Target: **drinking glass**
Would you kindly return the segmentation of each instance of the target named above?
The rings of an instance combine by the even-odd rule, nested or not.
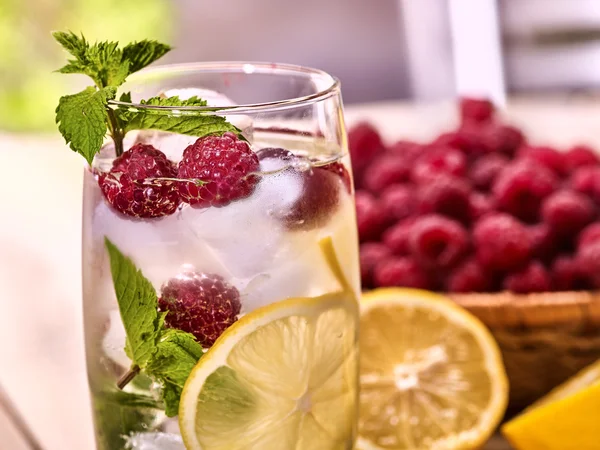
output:
[[[208,122],[224,119],[239,131],[191,137],[180,127],[171,132],[151,130],[130,132],[124,137],[123,154],[108,141],[84,175],[83,242],[83,298],[87,366],[98,450],[137,449],[351,449],[354,443],[357,414],[358,316],[357,297],[360,292],[357,233],[350,166],[339,81],[322,71],[292,65],[234,62],[163,66],[146,70],[130,78],[122,90],[131,94],[109,104],[109,109],[132,113],[147,129],[153,121],[186,118]],[[176,95],[183,100],[195,96],[206,99],[206,105],[158,107],[140,101],[151,97]],[[156,159],[138,160],[123,169],[132,147],[151,152],[150,145],[165,154],[158,173]],[[202,354],[187,349],[185,342],[171,339],[176,329],[187,332]],[[193,165],[202,158],[204,176],[191,176],[181,167]],[[135,361],[137,345],[149,349],[144,361]],[[134,335],[138,327],[153,326],[157,334]],[[178,353],[160,354],[165,343],[178,345]],[[230,146],[251,150],[242,159]],[[144,291],[140,286],[142,275],[151,285]],[[124,297],[136,298],[124,309]],[[173,395],[180,406],[173,412]]]

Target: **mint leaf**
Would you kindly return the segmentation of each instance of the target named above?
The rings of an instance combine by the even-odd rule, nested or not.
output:
[[[153,357],[146,367],[145,370],[149,375],[163,384],[163,400],[167,416],[171,417],[177,415],[181,393],[185,383],[190,373],[202,355],[202,349],[200,345],[191,334],[175,329],[166,329],[162,331],[157,344],[157,350]]]
[[[123,48],[123,59],[129,62],[129,74],[136,72],[149,65],[163,56],[171,50],[171,47],[153,40],[143,40],[145,41],[135,42],[128,45]]]
[[[146,40],[130,44],[121,49],[117,42],[106,41],[90,44],[83,35],[79,36],[71,32],[54,32],[53,36],[61,46],[76,58],[68,61],[67,65],[57,71],[61,73],[77,73],[86,75],[92,78],[98,87],[113,86],[119,87],[130,74],[140,70],[166,54],[172,47],[152,40]]]
[[[241,130],[226,121],[224,117],[211,114],[203,114],[196,112],[180,111],[180,115],[174,115],[172,110],[163,111],[150,109],[141,111],[119,108],[115,113],[125,132],[135,130],[152,129],[200,137],[212,134],[222,134],[226,132],[241,134]],[[166,107],[171,108],[181,106],[206,106],[206,101],[195,97],[183,101],[176,96],[166,98],[156,97],[140,101],[141,105]]]
[[[59,100],[59,104],[56,110],[56,121],[59,125],[59,130],[73,151],[80,152],[91,165],[94,156],[100,149],[107,131],[107,122],[108,118],[107,107],[108,101],[115,98],[116,89],[112,87],[105,88],[98,90],[93,87],[89,87],[76,94],[64,96]]]
[[[160,322],[157,307],[158,302],[156,293],[151,283],[147,280],[130,259],[122,254],[119,250],[109,239],[105,237],[105,245],[109,254],[112,277],[121,316],[127,337],[126,348],[126,353],[132,360],[134,365],[144,368],[157,351],[157,340],[159,336],[159,326]]]
[[[96,85],[101,88],[108,86],[118,86],[122,84],[129,73],[129,62],[123,60],[123,52],[118,47],[118,43],[109,41],[100,42],[90,45],[82,34],[80,37],[71,32],[67,33],[61,32],[56,32],[52,34],[58,42],[70,53],[75,56],[75,60],[69,60],[67,65],[57,71],[61,73],[78,73],[86,75],[93,79]]]

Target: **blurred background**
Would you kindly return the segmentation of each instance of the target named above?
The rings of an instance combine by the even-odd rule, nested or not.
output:
[[[57,99],[75,80],[52,72],[64,62],[65,54],[49,36],[51,30],[83,31],[89,40],[104,39],[127,41],[149,37],[170,42],[176,48],[162,62],[237,60],[279,61],[322,68],[342,79],[346,104],[401,99],[433,99],[453,96],[464,75],[456,63],[468,63],[472,79],[501,77],[507,92],[576,91],[596,89],[600,84],[600,4],[594,0],[510,0],[484,1],[472,7],[469,0],[378,0],[376,8],[368,0],[307,0],[300,5],[267,0],[226,0],[218,3],[182,0],[0,0],[0,129],[12,131],[54,131],[53,112]],[[501,49],[489,47],[493,43],[501,43]],[[471,60],[476,55],[485,55],[484,59]]]
[[[554,114],[573,98],[593,99],[600,87],[600,0],[307,0],[300,2],[261,0],[0,0],[0,151],[2,219],[0,225],[0,380],[41,440],[52,450],[91,448],[91,430],[83,352],[80,297],[81,158],[66,149],[54,125],[54,109],[61,94],[77,91],[79,79],[52,72],[64,63],[66,55],[50,37],[50,30],[82,31],[88,39],[130,41],[149,37],[171,43],[176,48],[161,63],[218,60],[249,60],[285,62],[322,68],[341,79],[349,123],[367,116],[379,121],[384,136],[395,136],[399,123],[431,130],[405,106],[414,101],[435,101],[455,98],[458,94],[487,95],[502,105],[508,98],[537,98],[550,107],[520,110],[521,117],[534,135],[543,136],[546,130],[567,120],[572,124],[593,117],[593,108],[567,118]],[[570,136],[597,138],[595,121],[583,122]],[[534,110],[548,119],[543,123],[530,120]],[[0,450],[16,450],[6,444],[0,427]],[[388,115],[390,105],[397,108],[393,117]]]

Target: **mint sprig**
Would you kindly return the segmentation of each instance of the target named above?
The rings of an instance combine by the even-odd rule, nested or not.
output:
[[[128,381],[141,371],[163,386],[162,397],[166,414],[171,417],[177,415],[182,389],[191,371],[202,355],[202,348],[192,335],[181,330],[169,329],[164,326],[164,314],[158,314],[158,304],[156,292],[151,284],[129,258],[122,254],[118,248],[106,237],[105,245],[109,255],[112,277],[121,316],[127,336],[125,350],[132,361],[132,366],[129,372]]]
[[[62,97],[56,110],[56,121],[59,125],[59,130],[72,150],[83,155],[90,165],[96,153],[100,151],[104,139],[108,131],[114,142],[116,157],[123,153],[123,140],[127,132],[134,130],[153,129],[201,137],[210,134],[221,134],[228,131],[241,134],[241,130],[230,124],[222,117],[211,114],[182,114],[175,115],[170,111],[152,111],[110,106],[108,102],[115,99],[117,90],[126,80],[129,75],[142,69],[163,56],[171,50],[170,46],[151,40],[145,40],[129,44],[121,49],[117,42],[108,41],[89,43],[83,35],[79,36],[71,32],[54,32],[53,36],[61,46],[74,57],[57,72],[69,74],[83,74],[89,76],[95,84],[76,94]],[[195,97],[185,100],[174,97],[165,98],[155,97],[139,103],[143,105],[168,107],[185,106],[205,106],[206,102]],[[131,103],[131,94],[125,93],[119,98],[123,102]]]
[[[116,93],[116,88],[110,87],[99,89],[89,87],[76,94],[64,96],[59,100],[59,104],[56,110],[56,121],[63,136],[72,149],[82,154],[90,164],[96,152],[101,148],[107,130],[108,113],[107,109],[108,100],[113,99]]]

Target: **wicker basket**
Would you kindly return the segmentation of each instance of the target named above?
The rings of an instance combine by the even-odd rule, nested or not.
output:
[[[564,292],[518,295],[509,293],[452,295],[453,299],[483,321],[490,329],[499,343],[510,382],[510,409],[521,409],[539,398],[584,367],[600,358],[600,292]]]

